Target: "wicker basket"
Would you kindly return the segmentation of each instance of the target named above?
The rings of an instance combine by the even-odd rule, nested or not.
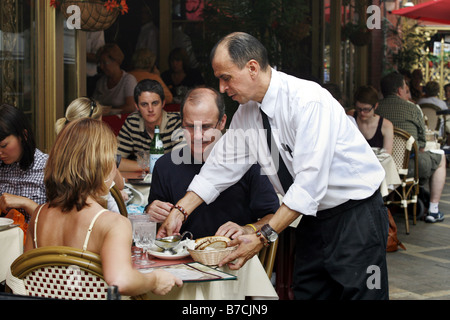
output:
[[[111,12],[104,6],[104,2],[95,0],[87,1],[66,0],[61,3],[61,10],[64,16],[68,19],[73,13],[71,12],[67,13],[67,9],[70,5],[74,5],[79,6],[81,13],[81,22],[80,24],[81,30],[88,31],[98,31],[107,29],[114,23],[117,18],[119,14],[118,8]]]
[[[204,250],[196,250],[188,249],[188,251],[193,259],[193,260],[209,266],[214,266],[218,265],[220,261],[233,251],[237,249],[237,245],[233,247],[228,247],[224,249]]]

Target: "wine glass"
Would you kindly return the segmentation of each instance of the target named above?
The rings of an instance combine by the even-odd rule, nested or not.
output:
[[[143,252],[142,255],[135,260],[135,264],[142,266],[146,266],[156,263],[148,259],[147,252],[151,247],[154,243],[156,234],[156,222],[147,220],[145,221],[139,220],[135,222],[135,243],[137,247],[141,248]]]
[[[145,178],[149,169],[150,155],[150,153],[148,152],[142,151],[138,151],[136,155],[137,157],[137,163],[139,166],[143,171],[141,175],[141,178]]]

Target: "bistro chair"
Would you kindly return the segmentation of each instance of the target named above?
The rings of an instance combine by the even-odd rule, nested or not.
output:
[[[392,155],[398,171],[401,181],[401,185],[395,189],[391,196],[389,196],[385,202],[385,205],[397,205],[404,209],[406,234],[409,234],[409,229],[408,206],[412,204],[413,212],[413,224],[416,225],[416,217],[419,188],[418,159],[418,149],[416,141],[410,134],[403,130],[394,127],[394,137]],[[412,177],[408,176],[409,161],[411,156],[414,160],[414,170]]]
[[[436,131],[443,135],[444,136],[439,136],[438,142],[443,143],[441,142],[446,142],[445,131],[444,129],[442,133],[441,132],[441,130],[440,130],[444,123],[444,117],[437,114],[437,110],[438,111],[442,110],[437,106],[433,104],[425,103],[427,104],[421,104],[419,105],[423,113],[426,125],[429,130]]]
[[[120,214],[124,216],[124,217],[128,217],[128,214],[125,202],[119,189],[115,184],[110,190],[112,196],[116,202],[118,206]]]
[[[266,247],[266,246],[261,249],[258,256],[263,267],[269,279],[271,279],[275,260],[278,243],[278,238],[277,240]]]
[[[91,252],[69,247],[61,246],[48,246],[29,250],[17,258],[11,265],[11,275],[16,278],[11,279],[7,279],[7,285],[11,289],[13,294],[28,296],[58,299],[77,300],[106,300],[108,297],[108,285],[103,277],[100,256]]]

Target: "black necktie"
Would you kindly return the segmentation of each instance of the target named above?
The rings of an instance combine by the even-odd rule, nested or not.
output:
[[[277,162],[279,163],[278,176],[285,192],[286,193],[289,188],[292,184],[293,183],[293,179],[286,166],[281,156],[280,152],[278,152],[279,161]],[[268,146],[272,156],[273,157],[274,155],[271,148],[272,144],[272,139],[273,139],[270,125],[267,116],[261,108],[260,107],[260,111],[262,116],[264,129],[268,130],[267,131],[267,135],[266,135]]]

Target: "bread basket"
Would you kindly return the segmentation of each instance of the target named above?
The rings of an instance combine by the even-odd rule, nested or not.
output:
[[[209,266],[214,266],[218,265],[220,261],[233,251],[237,249],[237,245],[233,247],[229,247],[222,249],[200,250],[198,250],[188,249],[188,251],[193,259],[193,260]]]

